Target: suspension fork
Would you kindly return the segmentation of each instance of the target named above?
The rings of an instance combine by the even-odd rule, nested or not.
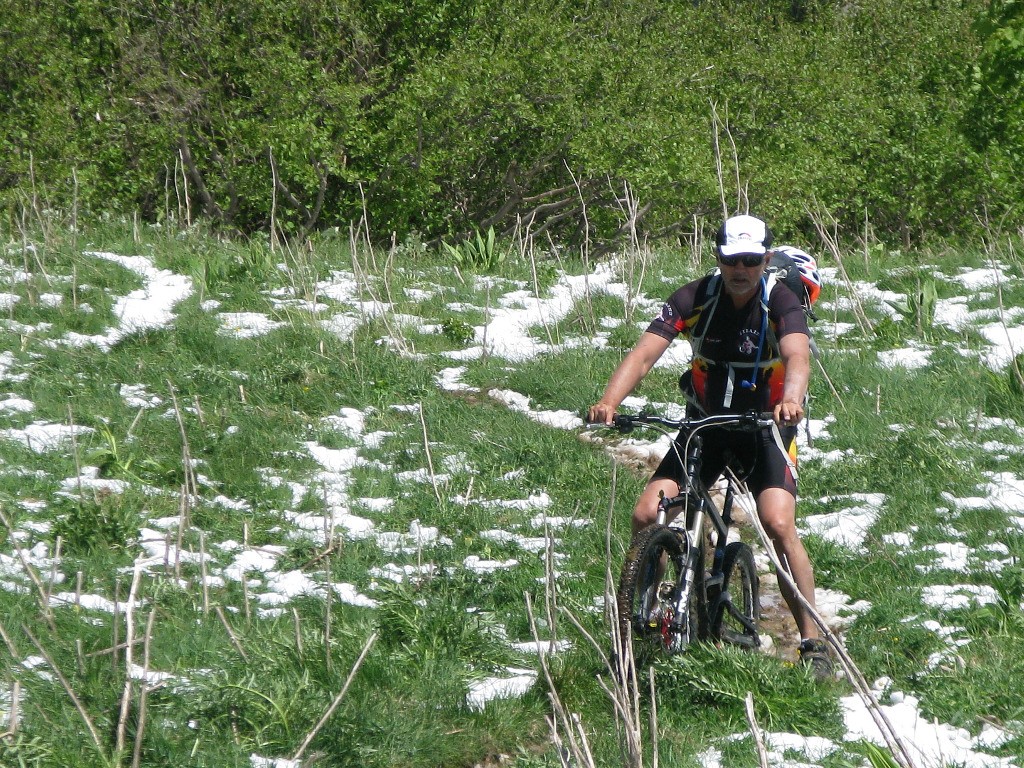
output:
[[[699,491],[699,486],[702,446],[702,438],[697,434],[690,438],[691,446],[686,458],[686,488],[682,489],[686,500],[685,510],[687,546],[682,587],[676,606],[675,620],[681,623],[689,620],[689,614],[687,610],[698,576],[703,580],[703,573],[697,574],[700,552],[699,548],[703,548],[702,535],[703,523],[708,502]],[[696,632],[697,627],[690,627],[691,638]],[[702,584],[695,588],[704,588]]]
[[[722,572],[722,565],[725,549],[728,543],[728,532],[733,522],[731,513],[734,501],[735,489],[730,481],[727,486],[721,513],[714,509],[708,514],[716,534],[713,564],[710,570],[712,580],[720,579]]]

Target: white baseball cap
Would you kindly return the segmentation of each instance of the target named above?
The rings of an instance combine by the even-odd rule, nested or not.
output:
[[[763,220],[747,215],[739,215],[727,219],[719,230],[716,239],[716,244],[719,255],[724,256],[730,256],[742,254],[763,255],[768,251],[772,243],[772,234]]]

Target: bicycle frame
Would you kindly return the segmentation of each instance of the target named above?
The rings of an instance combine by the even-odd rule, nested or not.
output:
[[[741,415],[723,415],[678,421],[648,415],[616,417],[616,426],[622,431],[629,431],[636,425],[685,429],[685,456],[680,457],[685,472],[679,479],[679,494],[672,497],[661,496],[658,506],[657,521],[651,528],[668,528],[680,539],[680,545],[673,556],[677,574],[671,598],[671,621],[660,625],[664,647],[670,652],[682,650],[692,641],[719,631],[723,614],[743,626],[743,632],[733,634],[741,639],[731,641],[752,647],[757,645],[756,615],[748,616],[733,604],[729,589],[727,570],[732,570],[736,555],[726,553],[738,544],[729,545],[728,536],[733,522],[732,513],[736,489],[732,481],[727,481],[724,502],[720,511],[701,477],[703,441],[699,433],[704,427],[722,426],[751,431],[774,424],[769,414],[749,414]],[[703,536],[706,521],[714,533],[714,549],[709,573],[705,573],[705,552]],[[681,450],[673,440],[672,450]]]
[[[720,512],[708,489],[700,479],[702,440],[698,434],[691,437],[685,463],[686,473],[681,480],[680,494],[671,498],[661,497],[656,524],[669,525],[685,535],[687,543],[685,564],[674,610],[674,623],[681,624],[689,620],[688,605],[695,585],[702,590],[700,597],[708,608],[708,593],[723,584],[724,574],[721,567],[732,519],[732,509],[735,490],[731,481],[727,482],[725,498]],[[703,553],[703,534],[705,521],[709,522],[715,534],[715,548],[709,576],[699,573]],[[672,511],[678,508],[682,512],[675,520],[683,519],[681,526],[668,519]]]

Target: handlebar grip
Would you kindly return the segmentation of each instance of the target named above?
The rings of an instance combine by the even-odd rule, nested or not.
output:
[[[603,422],[593,422],[585,421],[584,426],[585,430],[609,429],[613,429],[623,433],[631,432],[635,426],[633,418],[627,415],[620,414],[616,414],[611,424]]]

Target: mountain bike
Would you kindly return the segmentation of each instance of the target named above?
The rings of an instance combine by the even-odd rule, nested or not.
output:
[[[673,441],[671,451],[684,445],[684,476],[679,478],[680,494],[674,497],[661,496],[656,522],[639,532],[633,539],[622,566],[617,593],[617,601],[620,642],[632,645],[633,656],[639,661],[647,660],[652,652],[679,653],[696,641],[709,640],[751,649],[758,648],[759,585],[752,548],[744,542],[728,540],[734,522],[732,514],[737,486],[728,475],[724,498],[719,509],[709,487],[701,480],[702,431],[713,427],[752,433],[774,424],[771,415],[751,412],[674,420],[650,414],[616,415],[612,428],[626,434],[637,427],[653,428],[671,436],[669,430],[681,432],[680,441]]]

